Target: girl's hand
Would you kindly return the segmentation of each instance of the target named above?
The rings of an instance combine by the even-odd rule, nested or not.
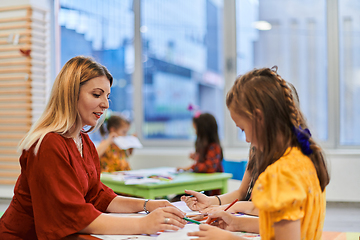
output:
[[[133,148],[129,148],[128,150],[127,148],[127,152],[128,156],[132,155],[134,149]]]
[[[194,152],[195,153],[190,153],[189,156],[189,158],[195,160],[195,161],[198,160],[199,157],[197,156],[199,156],[198,153]]]
[[[242,239],[232,234],[231,232],[225,231],[216,227],[208,225],[209,224],[200,224],[199,227],[200,231],[196,232],[190,232],[189,231],[188,236],[197,236],[199,240],[212,240],[225,239],[229,240]]]
[[[227,207],[230,204],[225,204],[227,205],[222,205],[220,206],[216,205],[212,205],[204,209],[200,210],[200,212],[205,214],[209,214],[219,211],[224,211]],[[227,212],[228,212],[232,213],[231,208],[232,210],[232,207],[227,210]]]
[[[185,190],[185,193],[192,195],[193,195],[193,197],[187,196],[183,196],[181,197],[181,201],[184,201],[191,210],[198,211],[210,206],[210,198],[206,196],[207,195],[195,191],[189,190]]]
[[[187,167],[177,167],[176,171],[178,172],[181,171],[189,171],[191,168],[191,166]]]
[[[107,142],[108,140],[110,144],[113,143],[114,138],[119,136],[118,135],[116,132],[110,132],[108,135]]]
[[[169,230],[174,230],[176,231],[184,227],[187,222],[181,218],[185,217],[185,213],[182,212],[178,209],[174,207],[164,207],[158,208],[153,211],[145,217],[139,219],[141,228],[147,234],[154,234],[160,231]],[[147,202],[150,203],[151,201]],[[157,201],[152,201],[155,202]]]
[[[216,226],[222,229],[232,231],[237,231],[239,227],[237,221],[237,217],[227,212],[223,211],[219,211],[208,215],[207,223],[209,224],[212,220],[213,219],[218,219],[211,224],[211,225]]]

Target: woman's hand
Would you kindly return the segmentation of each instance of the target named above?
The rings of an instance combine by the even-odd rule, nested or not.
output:
[[[180,212],[180,210],[173,205],[167,200],[149,200],[146,204],[146,209],[150,212],[151,212],[158,208],[165,207],[172,207],[178,209]]]
[[[199,240],[216,240],[221,239],[232,240],[241,239],[241,238],[236,236],[230,232],[226,231],[223,230],[213,226],[211,226],[207,224],[200,224],[199,227],[200,231],[196,232],[190,232],[189,231],[188,236],[197,236]]]
[[[174,230],[176,231],[184,227],[187,222],[183,218],[186,214],[182,212],[178,209],[172,206],[162,207],[156,209],[146,216],[140,219],[140,223],[141,229],[143,229],[145,234],[154,234],[160,231],[169,230]],[[155,200],[152,202],[156,202]],[[147,202],[150,203],[151,201]]]
[[[193,195],[193,197],[187,196],[183,196],[181,197],[181,201],[184,201],[191,210],[198,211],[210,206],[211,205],[210,200],[210,198],[206,196],[207,195],[195,191],[189,190],[185,190],[185,193],[192,195]]]

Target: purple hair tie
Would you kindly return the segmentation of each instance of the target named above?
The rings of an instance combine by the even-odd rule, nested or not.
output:
[[[310,144],[309,139],[311,136],[309,129],[302,129],[300,125],[299,128],[295,128],[293,125],[292,129],[294,133],[296,136],[298,142],[299,142],[301,149],[301,150],[304,154],[308,156],[313,153],[313,151],[310,147]]]

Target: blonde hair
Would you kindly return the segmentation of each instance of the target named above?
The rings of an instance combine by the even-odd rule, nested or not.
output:
[[[63,67],[54,82],[49,100],[42,115],[33,125],[29,131],[21,141],[18,147],[18,151],[27,150],[37,141],[38,141],[34,150],[34,154],[37,154],[42,141],[46,134],[50,132],[54,132],[71,137],[75,137],[76,133],[81,130],[81,119],[78,110],[78,100],[81,86],[87,82],[87,81],[100,76],[106,76],[109,80],[111,86],[113,80],[112,76],[106,68],[106,67],[96,62],[88,57],[78,56],[69,60]],[[95,128],[93,126],[85,132],[89,132]]]

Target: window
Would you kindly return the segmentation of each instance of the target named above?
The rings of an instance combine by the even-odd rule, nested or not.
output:
[[[346,1],[339,1],[339,38],[340,60],[340,145],[360,145],[360,108],[359,104],[360,90],[360,2],[356,0],[350,0]]]
[[[132,105],[132,85],[131,80],[134,67],[134,49],[133,45],[134,29],[134,15],[132,7],[132,0],[111,1],[81,0],[74,1],[68,0],[60,0],[59,22],[61,29],[61,67],[71,58],[78,55],[92,56],[97,61],[106,66],[113,76],[114,81],[111,90],[109,106],[112,111],[120,112],[131,119],[133,106]],[[100,140],[98,134],[95,133],[91,136],[94,141]]]
[[[191,139],[194,134],[192,127],[192,118],[196,110],[213,114],[216,118],[219,126],[221,136],[223,136],[224,97],[223,92],[224,81],[223,77],[222,24],[223,15],[221,1],[201,0],[178,0],[166,1],[142,0],[141,5],[141,24],[143,63],[143,121],[142,132],[144,139]]]
[[[237,0],[236,4],[237,17],[236,21],[237,25],[237,70],[238,74],[242,74],[254,68],[270,67],[277,65],[279,74],[287,81],[291,82],[297,90],[299,95],[301,108],[307,118],[310,130],[317,139],[324,141],[328,140],[327,83],[327,50],[326,27],[326,9],[325,0],[306,1],[294,0],[285,1],[283,0],[261,0],[257,1],[241,0]],[[239,133],[240,139],[244,137]]]
[[[308,121],[309,127],[314,137],[327,147],[360,146],[360,108],[357,103],[360,95],[360,3],[356,0],[337,1],[315,0],[238,0],[234,1],[212,0],[173,0],[169,1],[153,0],[60,0],[59,22],[61,26],[61,65],[75,55],[90,55],[106,66],[114,76],[114,84],[112,88],[110,109],[128,115],[136,124],[137,134],[146,146],[190,146],[195,136],[192,126],[192,118],[196,110],[212,113],[218,121],[220,137],[224,146],[244,146],[244,136],[234,130],[235,126],[229,118],[225,103],[226,89],[233,84],[236,75],[242,74],[254,68],[278,66],[280,75],[295,86],[300,98],[300,106]],[[232,66],[236,60],[236,71]]]

